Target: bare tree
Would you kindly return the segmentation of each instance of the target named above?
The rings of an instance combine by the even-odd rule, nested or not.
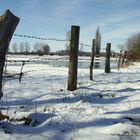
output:
[[[27,42],[25,42],[25,52],[27,55],[30,51],[30,44]]]
[[[50,54],[50,46],[48,44],[44,44],[43,47],[43,54],[47,54],[46,55]]]
[[[127,52],[128,50],[129,59],[136,59],[134,60],[139,59],[140,59],[140,33],[137,33],[133,35],[128,38],[126,44]]]
[[[37,41],[33,46],[33,47],[34,50],[32,51],[37,52],[39,49],[39,43]]]
[[[50,46],[48,44],[40,43],[36,42],[34,45],[34,52],[40,55],[47,54],[51,53],[50,52]]]
[[[13,43],[12,46],[13,53],[17,53],[18,51],[18,44],[17,43]]]
[[[98,25],[96,32],[95,39],[95,55],[99,57],[100,56],[101,42],[101,35],[100,30]]]
[[[81,44],[80,46],[80,50],[82,53],[83,49],[83,44]]]
[[[20,53],[23,53],[24,51],[24,43],[22,42],[20,42],[19,49]]]
[[[68,40],[66,44],[66,50],[69,51],[70,49],[70,43],[71,35],[71,31],[68,31],[66,35],[66,39]]]

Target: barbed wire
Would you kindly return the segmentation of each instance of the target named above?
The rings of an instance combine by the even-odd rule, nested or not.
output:
[[[18,37],[29,38],[41,40],[46,40],[59,41],[71,41],[67,39],[62,39],[50,38],[46,38],[34,36],[22,34],[14,34],[14,36]]]
[[[92,46],[86,44],[80,43],[79,44],[79,45],[89,47],[91,48]]]
[[[66,39],[61,39],[51,38],[47,38],[35,36],[23,34],[14,34],[14,36],[24,38],[30,38],[34,39],[43,40],[56,41],[60,41],[67,42],[71,40]],[[79,45],[89,47],[91,48],[92,46],[82,43],[79,43]]]

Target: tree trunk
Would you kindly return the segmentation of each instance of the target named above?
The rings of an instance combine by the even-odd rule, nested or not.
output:
[[[2,90],[2,79],[4,66],[6,53],[7,53],[8,47],[13,34],[19,22],[19,18],[14,15],[9,11],[11,10],[6,10],[4,14],[1,16],[0,17],[0,100],[3,95]]]

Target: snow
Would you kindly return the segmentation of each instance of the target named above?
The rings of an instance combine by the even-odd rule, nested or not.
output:
[[[3,108],[2,113],[7,115],[12,119],[30,118],[31,122],[25,126],[25,122],[16,120],[12,121],[5,120],[0,122],[0,140],[14,140],[18,139],[23,140],[27,139],[36,140],[47,140],[45,139],[54,140],[105,140],[140,140],[140,63],[134,63],[127,68],[124,68],[118,71],[117,69],[111,69],[111,74],[105,74],[103,69],[93,69],[94,81],[89,81],[89,69],[87,68],[78,69],[78,90],[71,92],[67,90],[67,82],[68,68],[64,67],[57,67],[48,65],[45,63],[34,63],[37,62],[53,60],[60,61],[68,61],[66,56],[45,56],[41,57],[37,56],[22,56],[8,56],[8,60],[32,61],[32,63],[25,62],[23,69],[24,75],[20,84],[18,79],[14,78],[4,80],[4,95],[0,103],[1,107]],[[7,62],[7,73],[20,73],[22,63],[18,62]],[[90,57],[79,57],[80,61],[90,62]]]

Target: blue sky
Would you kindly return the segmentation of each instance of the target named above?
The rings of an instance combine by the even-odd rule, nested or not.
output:
[[[95,36],[97,26],[99,26],[101,31],[102,39],[102,49],[106,48],[105,47],[107,42],[112,43],[112,49],[118,51],[118,44],[124,44],[127,38],[131,35],[135,33],[140,32],[140,0],[11,0],[1,0],[0,9],[0,14],[2,14],[6,9],[10,9],[16,16],[20,17],[20,22],[15,32],[15,33],[20,34],[34,35],[34,36],[55,38],[62,39],[66,39],[66,34],[70,29],[72,25],[79,25],[81,30],[80,31],[80,42],[91,45],[92,40]],[[43,42],[50,45],[52,51],[64,49],[66,42],[45,41]],[[11,43],[17,42],[26,41],[31,43],[31,45],[35,43],[40,41],[32,39],[28,39],[13,37]],[[84,50],[90,51],[90,48],[84,46]]]

